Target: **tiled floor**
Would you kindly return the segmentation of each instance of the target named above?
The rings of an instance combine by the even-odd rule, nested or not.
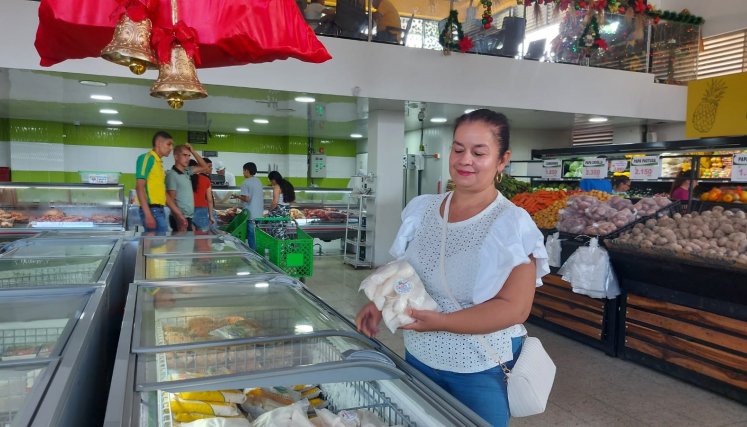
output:
[[[547,411],[539,416],[512,419],[512,426],[653,426],[657,427],[716,426],[747,426],[747,406],[743,405],[633,363],[607,356],[597,350],[532,325],[527,325],[531,335],[539,337],[557,365],[557,375]],[[314,276],[306,282],[308,287],[322,299],[342,314],[352,319],[360,307],[367,302],[365,296],[357,291],[360,281],[371,272],[365,268],[357,270],[343,264],[340,256],[330,249],[327,256],[315,257]],[[401,333],[392,334],[383,326],[378,339],[401,356],[404,351]]]

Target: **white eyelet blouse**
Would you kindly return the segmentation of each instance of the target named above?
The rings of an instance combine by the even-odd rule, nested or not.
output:
[[[439,209],[446,195],[423,195],[412,200],[402,213],[402,224],[389,253],[396,258],[405,258],[418,273],[427,291],[437,303],[441,312],[452,312],[484,302],[494,297],[500,290],[514,267],[530,262],[529,254],[536,259],[536,286],[542,286],[541,277],[550,272],[542,235],[526,211],[517,207],[500,194],[491,204],[478,214],[466,220],[447,224],[445,274],[452,294],[461,306],[457,308],[442,287],[439,268],[443,221]],[[443,332],[419,332],[404,330],[406,350],[431,368],[461,373],[479,372],[498,366],[474,335]],[[521,323],[502,330],[484,335],[488,343],[497,353],[503,362],[512,361],[511,338],[526,335],[526,330]]]

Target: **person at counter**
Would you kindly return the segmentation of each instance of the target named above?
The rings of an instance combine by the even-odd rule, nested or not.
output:
[[[243,172],[245,179],[241,186],[240,195],[233,195],[230,197],[240,199],[244,204],[244,209],[248,211],[247,230],[247,243],[251,249],[256,250],[255,228],[255,219],[263,217],[264,210],[263,203],[263,193],[262,184],[256,176],[257,170],[256,164],[252,162],[248,162],[243,165]]]
[[[208,167],[208,173],[192,174],[191,179],[193,192],[194,208],[193,224],[196,231],[205,231],[209,230],[212,224],[215,224],[214,209],[214,202],[210,178],[208,174],[212,169],[212,161],[208,158],[203,158]],[[189,164],[193,168],[199,165],[193,158]]]
[[[171,153],[173,146],[173,137],[165,131],[157,131],[152,138],[152,148],[149,152],[139,155],[136,162],[136,192],[140,207],[139,213],[146,232],[164,233],[168,231],[168,225],[163,207],[168,204],[171,209],[177,207],[166,197],[165,180],[165,173],[163,168],[162,159]]]
[[[672,187],[670,193],[670,198],[673,200],[688,201],[690,198],[690,189],[691,179],[690,172],[683,171],[678,174],[672,184]],[[697,185],[697,181],[693,180],[692,184],[693,190]]]
[[[174,207],[169,204],[171,211],[169,218],[169,222],[172,230],[179,231],[192,231],[192,224],[194,213],[194,193],[192,187],[191,176],[209,171],[210,168],[200,155],[195,151],[189,143],[174,147],[174,165],[166,174],[166,187],[167,199],[173,203]],[[189,166],[189,162],[193,155],[197,163],[196,167]]]
[[[225,182],[227,186],[232,187],[236,187],[236,180],[235,175],[227,171],[223,162],[219,160],[216,160],[213,165],[215,170],[216,174],[224,176]]]
[[[495,181],[500,177],[510,160],[508,119],[503,115],[486,109],[480,109],[457,118],[449,160],[449,172],[456,189],[443,195],[421,195],[409,202],[402,213],[402,223],[390,251],[391,256],[408,261],[420,277],[427,292],[438,304],[438,311],[410,309],[406,312],[415,322],[403,326],[407,361],[494,426],[508,426],[509,416],[506,377],[496,357],[511,368],[519,354],[527,332],[523,325],[531,310],[535,289],[549,270],[543,236],[525,210],[516,207],[495,188]],[[377,335],[383,314],[370,302],[356,316],[356,327],[367,336]]]
[[[268,212],[268,217],[290,217],[290,203],[295,201],[295,190],[293,186],[289,181],[285,180],[279,172],[275,171],[271,171],[268,175],[268,179],[271,183],[273,194],[272,200]],[[270,234],[276,238],[281,239],[286,239],[287,222],[272,223],[270,230]]]
[[[612,193],[616,195],[623,195],[627,193],[631,187],[631,179],[623,174],[618,176],[614,176],[611,181],[612,187]]]

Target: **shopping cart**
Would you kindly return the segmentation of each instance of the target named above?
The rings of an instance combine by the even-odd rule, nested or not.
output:
[[[292,277],[301,278],[311,277],[313,273],[313,238],[301,229],[297,222],[287,217],[268,217],[255,219],[256,227],[256,249],[259,254],[267,256],[269,260]]]
[[[241,241],[246,242],[247,238],[247,230],[248,210],[245,209],[236,216],[223,230],[227,233],[235,237]]]

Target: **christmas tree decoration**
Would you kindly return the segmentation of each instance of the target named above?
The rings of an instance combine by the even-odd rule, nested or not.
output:
[[[588,49],[593,48],[599,48],[605,50],[608,48],[607,43],[600,37],[599,23],[596,14],[592,15],[578,40],[579,47]]]
[[[152,29],[152,22],[149,17],[158,7],[158,0],[147,0],[147,5],[138,0],[118,0],[118,5],[113,14],[120,13],[120,18],[115,28],[113,37],[109,44],[101,51],[101,57],[114,63],[126,66],[135,74],[139,75],[144,73],[146,69],[157,69],[157,63],[150,46],[150,41]]]
[[[489,29],[493,21],[492,12],[492,4],[493,4],[491,0],[480,0],[481,3],[484,9],[481,22],[484,29]]]
[[[448,55],[452,51],[458,50],[462,52],[465,52],[472,48],[473,44],[471,39],[467,36],[464,35],[461,24],[458,19],[458,12],[455,10],[451,10],[449,16],[443,29],[439,35],[439,42],[443,48],[444,55]],[[454,39],[454,35],[456,32],[456,42]]]

